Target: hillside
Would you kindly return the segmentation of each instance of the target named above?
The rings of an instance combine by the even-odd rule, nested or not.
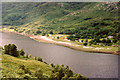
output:
[[[59,3],[55,2],[34,3],[30,3],[26,2],[27,3],[3,3],[3,12],[2,10],[3,18],[3,26],[9,26],[10,29],[13,29],[17,31],[18,32],[25,32],[25,33],[38,35],[41,34],[57,33],[58,34],[76,34],[76,37],[85,38],[94,38],[98,35],[101,37],[114,36],[118,36],[116,35],[120,34],[119,29],[120,31],[118,16],[118,12],[119,4],[116,2],[111,2],[113,3],[107,2],[96,2],[86,3],[82,2],[76,3],[78,2],[66,3],[68,2],[64,3],[60,2]]]

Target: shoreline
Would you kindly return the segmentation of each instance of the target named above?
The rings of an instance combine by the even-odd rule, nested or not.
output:
[[[98,48],[94,48],[97,50],[94,50],[90,49],[92,50],[87,50],[87,48],[91,48],[91,46],[86,46],[78,45],[73,43],[58,41],[52,40],[52,39],[45,36],[35,35],[31,35],[23,33],[16,32],[8,31],[0,31],[3,32],[12,33],[25,36],[30,38],[36,41],[44,43],[48,43],[62,46],[70,48],[74,50],[82,51],[86,52],[95,53],[110,54],[112,54],[119,55],[120,53],[120,52],[114,51],[98,51],[97,52]],[[84,48],[79,48],[82,47]]]

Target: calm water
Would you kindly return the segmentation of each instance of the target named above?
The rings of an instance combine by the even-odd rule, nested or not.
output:
[[[77,51],[64,47],[56,45],[43,43],[40,43],[31,39],[30,38],[15,34],[10,33],[1,33],[0,31],[0,35],[2,34],[2,37],[0,39],[0,46],[4,46],[6,44],[13,43],[17,45],[18,47],[18,49],[24,49],[25,52],[31,54],[33,56],[38,56],[44,58],[42,59],[48,63],[61,64],[68,65],[75,73],[79,73],[90,78],[117,78],[118,76],[118,57],[117,55],[105,54],[91,53],[79,51]]]

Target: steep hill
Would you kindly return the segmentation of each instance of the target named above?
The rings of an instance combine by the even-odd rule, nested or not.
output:
[[[107,2],[96,2],[90,3],[86,2],[76,2],[72,3],[64,2],[66,3],[58,2],[53,2],[31,3],[25,2],[27,3],[3,3],[3,25],[12,26],[17,26],[15,27],[11,27],[9,28],[14,29],[19,32],[24,32],[30,34],[38,34],[36,35],[43,33],[50,33],[50,32],[62,34],[79,34],[79,36],[77,37],[84,36],[81,38],[93,38],[97,36],[95,35],[100,35],[100,37],[105,37],[111,35],[115,36],[116,35],[118,34],[120,29],[119,26],[118,13],[118,9],[119,7],[117,2],[111,2],[113,3]],[[84,35],[85,34],[87,35]],[[88,37],[89,36],[91,37]]]

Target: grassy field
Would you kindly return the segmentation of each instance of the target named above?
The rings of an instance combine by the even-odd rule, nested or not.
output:
[[[44,76],[48,76],[48,78],[51,74],[51,72],[53,68],[52,67],[48,65],[43,62],[38,61],[29,59],[26,59],[26,60],[10,56],[10,55],[3,54],[2,57],[2,77],[5,76],[9,78],[23,78],[25,75],[24,71],[21,69],[20,70],[20,65],[23,65],[31,71],[31,76],[30,74],[31,78],[36,78],[34,75],[35,71],[38,69],[42,69],[43,73]]]

